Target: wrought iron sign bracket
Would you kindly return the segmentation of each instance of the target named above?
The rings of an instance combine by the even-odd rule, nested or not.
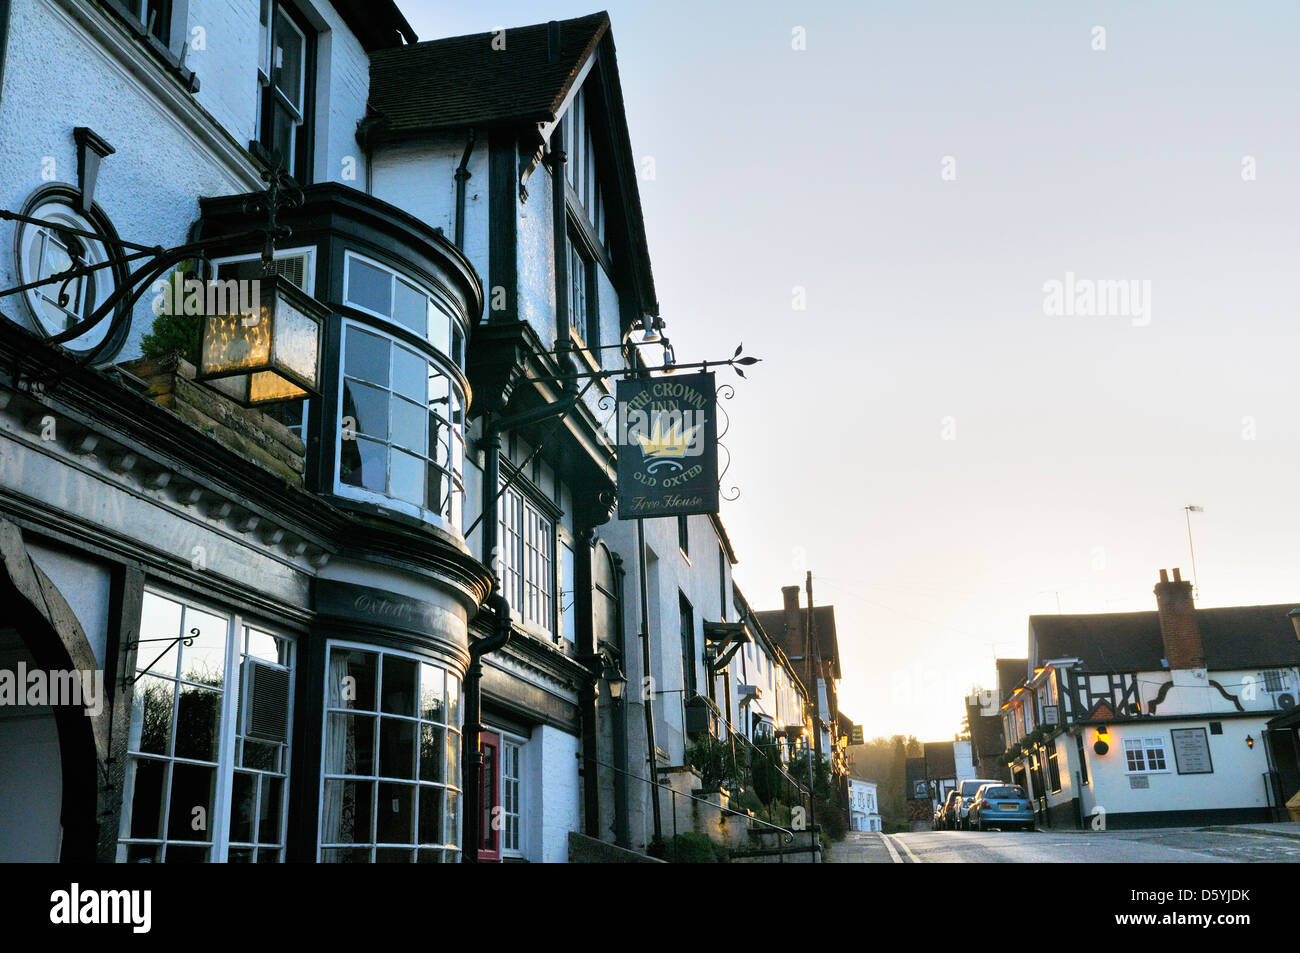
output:
[[[139,639],[127,643],[127,647],[137,647],[142,644],[149,643],[164,642],[168,643],[167,648],[160,654],[145,668],[137,671],[135,677],[124,681],[124,687],[133,686],[153,668],[162,658],[166,656],[177,643],[182,643],[186,646],[192,646],[195,639],[201,634],[199,628],[195,627],[189,630],[188,634],[169,638],[147,639]]]

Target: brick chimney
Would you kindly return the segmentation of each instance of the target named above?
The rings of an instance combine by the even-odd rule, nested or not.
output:
[[[798,636],[798,643],[788,638],[786,642],[787,652],[791,652],[790,645],[802,645],[803,639],[803,622],[799,604],[800,586],[787,586],[782,588],[784,620],[785,629],[788,634]],[[791,654],[803,654],[801,652]]]
[[[1160,582],[1154,587],[1166,660],[1171,670],[1202,669],[1206,667],[1206,660],[1192,595],[1192,584],[1181,579],[1180,570],[1175,567],[1171,582],[1165,569],[1160,571]]]

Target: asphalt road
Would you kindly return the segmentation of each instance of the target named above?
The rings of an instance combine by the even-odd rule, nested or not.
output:
[[[826,861],[836,863],[1187,863],[1300,862],[1300,839],[1247,829],[1173,829],[1097,832],[925,832],[883,835],[879,833],[850,832],[844,841],[833,846]]]

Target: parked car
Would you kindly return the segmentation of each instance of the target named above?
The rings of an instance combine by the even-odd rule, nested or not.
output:
[[[1001,830],[1016,828],[1031,830],[1035,828],[1035,815],[1024,787],[1003,783],[983,785],[975,794],[969,813],[968,823],[974,830],[983,831],[995,827]]]
[[[957,790],[961,798],[958,808],[956,829],[965,830],[970,830],[969,811],[975,795],[979,788],[985,785],[1005,784],[1006,782],[985,778],[987,779],[969,779],[958,782]]]
[[[960,796],[956,788],[948,793],[945,801],[939,808],[936,829],[941,830],[956,830],[958,825]]]

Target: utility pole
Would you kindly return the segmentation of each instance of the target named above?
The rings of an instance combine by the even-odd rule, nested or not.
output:
[[[1199,602],[1199,589],[1190,521],[1190,513],[1204,513],[1204,507],[1192,505],[1188,505],[1184,507],[1189,543],[1189,550],[1191,558],[1193,574],[1194,594],[1194,598]]]

